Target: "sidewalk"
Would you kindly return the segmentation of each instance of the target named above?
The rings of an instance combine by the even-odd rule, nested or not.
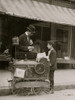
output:
[[[60,70],[56,70],[55,73],[55,79],[54,77],[55,83],[55,90],[58,91],[56,90],[66,89],[70,89],[75,88],[75,69],[58,69]],[[10,87],[11,89],[10,84],[10,83],[7,81],[12,79],[12,75],[11,72],[4,70],[0,70],[0,92],[2,95],[2,92],[6,94],[10,94]]]
[[[55,73],[55,79],[54,77],[55,83],[55,90],[67,89],[71,89],[75,88],[75,69],[64,69],[62,70],[56,70]]]

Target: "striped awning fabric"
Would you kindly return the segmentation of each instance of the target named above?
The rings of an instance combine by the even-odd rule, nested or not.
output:
[[[45,3],[29,0],[0,0],[0,12],[3,13],[8,14],[14,16],[22,17],[24,18],[31,19],[39,21],[51,22],[56,23],[62,24],[75,26],[75,9],[72,9],[64,7],[57,6],[48,4],[49,3]]]

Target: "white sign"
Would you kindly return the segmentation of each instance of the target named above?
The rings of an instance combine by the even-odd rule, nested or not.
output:
[[[24,78],[25,72],[25,70],[24,69],[16,68],[14,76],[16,77],[23,78]]]

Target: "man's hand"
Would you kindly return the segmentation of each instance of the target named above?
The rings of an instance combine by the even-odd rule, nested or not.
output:
[[[32,51],[34,48],[34,46],[28,46],[29,51]]]
[[[30,39],[30,45],[34,44],[33,43],[32,39],[31,41]]]

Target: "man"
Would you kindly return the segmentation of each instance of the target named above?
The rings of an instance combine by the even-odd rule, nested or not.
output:
[[[33,45],[33,41],[32,41],[31,37],[35,32],[35,27],[33,25],[29,25],[29,27],[27,27],[27,31],[19,36],[19,49],[23,51],[31,51],[35,48],[31,45]]]
[[[54,72],[56,68],[56,52],[54,48],[54,42],[52,41],[48,41],[47,44],[47,48],[49,49],[48,53],[48,57],[50,64],[50,70],[49,74],[50,86],[50,93],[53,94],[54,92]]]

